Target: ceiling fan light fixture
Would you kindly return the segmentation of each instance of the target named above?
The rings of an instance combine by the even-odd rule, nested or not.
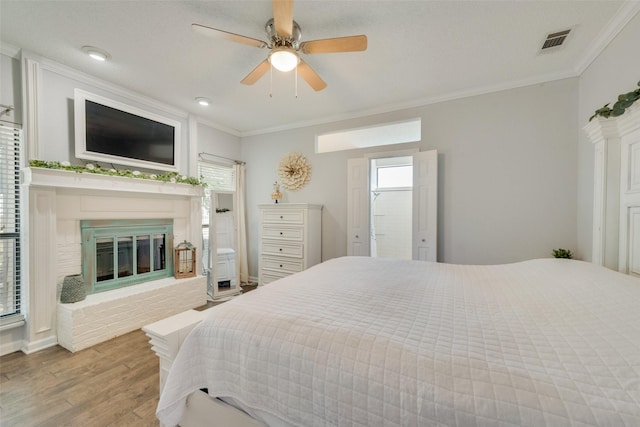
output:
[[[287,72],[293,70],[298,64],[300,60],[298,55],[293,49],[285,47],[281,47],[279,48],[274,48],[269,55],[269,62],[278,70],[283,72]]]

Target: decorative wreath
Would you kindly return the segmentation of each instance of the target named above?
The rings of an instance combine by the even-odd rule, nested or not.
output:
[[[311,166],[305,157],[300,152],[292,152],[283,157],[278,166],[278,173],[281,183],[286,190],[295,191],[302,189],[310,180],[311,176]]]

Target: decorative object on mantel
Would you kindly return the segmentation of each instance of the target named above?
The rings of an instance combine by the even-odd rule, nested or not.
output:
[[[271,199],[275,201],[276,205],[281,198],[282,200],[282,194],[280,191],[280,187],[277,181],[276,181],[273,186],[273,191],[271,194]]]
[[[286,155],[280,162],[278,168],[278,173],[281,182],[284,188],[291,191],[296,191],[301,189],[310,181],[311,175],[311,166],[305,157],[300,153],[295,151]]]
[[[590,121],[597,116],[600,116],[604,118],[615,117],[622,115],[628,107],[629,108],[636,101],[640,98],[640,80],[637,85],[638,85],[638,89],[628,93],[619,95],[617,100],[614,104],[612,108],[609,107],[610,102],[606,104],[601,108],[595,111],[595,113],[589,118],[589,122]]]
[[[176,247],[174,251],[174,275],[176,279],[194,277],[196,274],[196,248],[190,243],[185,240]]]
[[[194,186],[200,186],[205,187],[208,185],[200,178],[193,177],[182,175],[176,172],[166,172],[159,174],[147,174],[136,170],[132,171],[128,169],[117,170],[114,168],[107,169],[102,167],[98,164],[89,163],[84,165],[72,165],[68,162],[64,161],[60,162],[54,161],[30,160],[29,165],[31,167],[72,171],[78,173],[90,173],[103,175],[145,179],[157,181],[173,183],[183,183],[190,184]]]
[[[558,249],[554,249],[552,250],[552,254],[554,258],[559,258],[572,259],[573,257],[571,250],[563,249],[564,248],[560,248]]]
[[[86,297],[86,288],[84,279],[82,274],[77,274],[73,275],[64,276],[60,298],[60,303],[73,303],[84,300]]]

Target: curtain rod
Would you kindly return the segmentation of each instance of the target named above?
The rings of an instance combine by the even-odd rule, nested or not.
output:
[[[203,155],[209,156],[233,162],[240,165],[244,165],[247,163],[246,162],[221,156],[204,152],[200,152],[198,155],[201,159]]]

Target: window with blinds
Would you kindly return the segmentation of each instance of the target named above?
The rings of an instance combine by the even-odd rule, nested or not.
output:
[[[235,191],[235,169],[231,166],[227,166],[211,163],[203,162],[199,162],[198,167],[198,173],[202,180],[207,183],[209,190]]]
[[[211,204],[209,190],[228,191],[235,191],[236,182],[235,169],[233,166],[228,166],[205,162],[199,162],[198,167],[198,174],[207,185],[202,205],[202,216],[203,226],[208,226],[209,222],[209,212]]]
[[[18,128],[0,124],[0,319],[20,313],[20,179],[20,161],[22,138],[22,131]]]

